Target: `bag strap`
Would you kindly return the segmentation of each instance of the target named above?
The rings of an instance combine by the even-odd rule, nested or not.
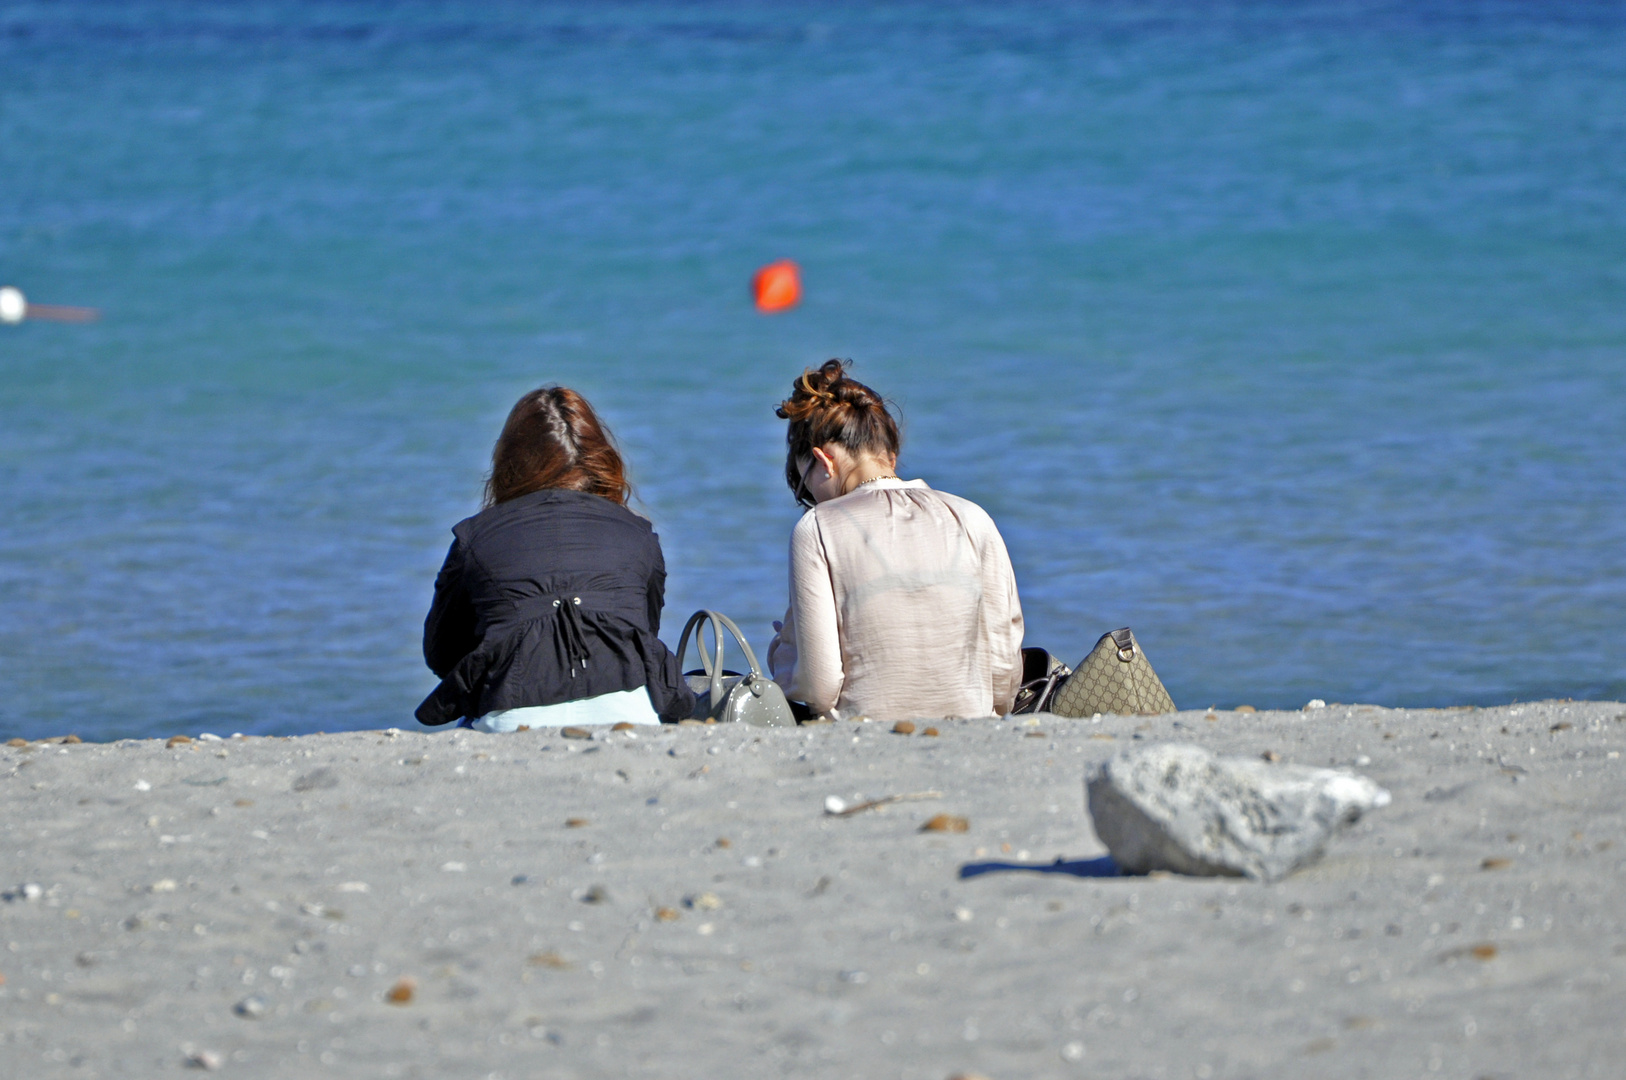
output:
[[[697,649],[700,655],[702,669],[709,678],[712,708],[721,704],[725,695],[723,684],[724,627],[730,632],[741,647],[750,666],[751,678],[763,678],[762,670],[748,642],[732,620],[719,612],[703,609],[694,613],[687,622],[681,636],[678,657],[679,668],[681,672],[690,634],[694,633]],[[714,664],[705,643],[703,623],[710,621],[717,648],[717,654]]]
[[[704,628],[702,624],[710,618],[712,612],[702,609],[694,613],[687,622],[681,636],[678,657],[679,671],[684,670],[684,662],[690,633],[694,633],[701,660],[701,667],[710,681],[709,694],[711,707],[714,711],[723,701],[722,674],[722,638],[714,624],[713,629],[718,645],[717,663],[713,664],[704,642]]]
[[[1128,663],[1133,659],[1136,647],[1135,641],[1130,628],[1126,627],[1117,630],[1111,631],[1109,635],[1112,639],[1117,649],[1119,661]]]
[[[748,642],[735,623],[725,615],[718,612],[708,613],[729,630],[742,649],[748,662],[752,675],[763,678],[763,672]],[[718,640],[719,658],[721,653],[721,641],[720,636]]]

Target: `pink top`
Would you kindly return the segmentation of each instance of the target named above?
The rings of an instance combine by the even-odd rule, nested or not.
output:
[[[1020,684],[1023,620],[1013,570],[1003,540],[988,513],[969,500],[930,489],[923,481],[875,480],[806,512],[793,531],[790,558],[790,607],[768,650],[768,667],[787,695],[834,719],[864,715],[877,720],[986,717],[1008,713]]]

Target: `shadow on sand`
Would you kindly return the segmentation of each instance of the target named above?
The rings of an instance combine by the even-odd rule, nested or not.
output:
[[[960,868],[958,876],[962,880],[978,877],[992,873],[1017,872],[1029,872],[1045,874],[1062,874],[1079,877],[1094,878],[1120,877],[1120,872],[1110,856],[1101,856],[1093,859],[1070,861],[1061,859],[1048,863],[983,862],[965,864]]]

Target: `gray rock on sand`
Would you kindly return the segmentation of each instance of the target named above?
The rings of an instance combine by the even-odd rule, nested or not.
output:
[[[1353,772],[1216,757],[1196,745],[1170,743],[1124,751],[1100,767],[1087,780],[1087,799],[1095,830],[1122,871],[1137,873],[1164,870],[1199,876],[1241,876],[1272,882],[1320,858],[1331,835],[1369,810],[1388,805],[1390,794],[1372,781]]]

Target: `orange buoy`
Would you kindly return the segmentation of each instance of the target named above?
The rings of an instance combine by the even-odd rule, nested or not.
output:
[[[762,267],[753,278],[753,292],[757,308],[764,313],[784,311],[798,304],[801,298],[800,270],[796,263],[789,260],[780,260]]]

